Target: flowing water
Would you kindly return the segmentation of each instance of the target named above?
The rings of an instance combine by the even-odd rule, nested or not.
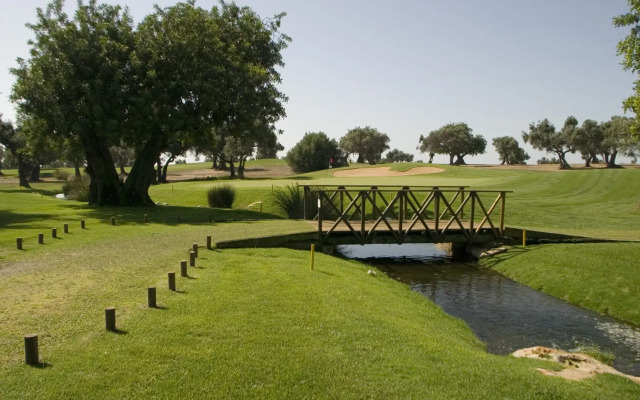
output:
[[[455,261],[444,252],[432,245],[416,244],[391,245],[338,246],[336,251],[346,258],[360,259],[374,265],[392,277],[409,285],[411,289],[422,294],[437,304],[448,314],[463,319],[480,339],[486,343],[488,351],[497,354],[508,354],[520,348],[542,346],[574,351],[584,347],[597,347],[600,351],[615,354],[614,368],[624,373],[640,376],[640,329],[621,322],[613,318],[576,306],[513,281],[492,270],[479,268],[473,262]]]

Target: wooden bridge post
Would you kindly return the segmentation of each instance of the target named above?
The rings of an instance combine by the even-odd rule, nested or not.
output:
[[[366,226],[365,228],[366,218],[366,207],[365,209],[366,192],[364,191],[360,191],[361,201],[361,243],[364,244]]]
[[[323,192],[324,191],[318,191],[318,197],[317,201],[318,211],[318,242],[322,243],[323,234],[322,227],[322,203],[321,196]]]
[[[372,200],[372,204],[375,205],[376,203],[376,190],[378,189],[377,186],[371,186]],[[372,219],[375,220],[376,218],[376,214],[375,212],[376,208],[372,206]]]
[[[439,240],[440,235],[439,231],[440,209],[440,196],[441,194],[438,188],[434,188],[434,196],[435,200],[434,207],[434,232],[435,238],[438,242]]]
[[[460,203],[462,207],[463,203],[464,205],[465,195],[465,187],[463,186],[462,185],[459,189],[461,197]],[[460,214],[460,218],[461,220],[464,219],[464,206],[461,210]]]
[[[500,236],[502,239],[504,232],[504,219],[505,215],[506,197],[506,192],[502,191],[500,195],[501,197],[501,202],[500,223]]]
[[[309,187],[305,185],[304,187],[303,185],[303,218],[304,220],[308,220],[309,199],[310,199]]]
[[[473,232],[474,228],[475,208],[476,193],[475,191],[471,191],[470,190],[469,195],[471,198],[471,204],[470,213],[471,211],[470,220],[470,227],[469,232],[471,239],[472,237],[471,241],[473,242],[473,237],[474,233]]]
[[[398,225],[398,230],[400,234],[402,234],[403,228],[403,222],[406,204],[403,201],[405,194],[403,190],[399,190],[397,195],[398,195],[399,206]]]

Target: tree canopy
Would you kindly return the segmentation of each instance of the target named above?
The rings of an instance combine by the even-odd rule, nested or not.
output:
[[[11,70],[17,77],[11,98],[18,104],[19,120],[31,120],[39,129],[33,131],[33,137],[46,137],[79,143],[84,153],[91,181],[89,203],[100,205],[153,205],[147,190],[156,177],[154,165],[169,145],[178,142],[185,148],[201,146],[213,137],[221,137],[221,148],[241,165],[265,134],[273,134],[275,121],[284,116],[283,102],[287,99],[275,86],[281,81],[276,68],[283,65],[281,54],[289,39],[278,31],[283,14],[264,20],[249,8],[223,2],[209,10],[198,7],[191,1],[163,9],[158,7],[135,28],[127,12],[118,6],[79,1],[73,19],[63,12],[63,0],[54,0],[44,10],[38,9],[36,23],[29,25],[35,35],[29,60],[18,60],[18,67]],[[113,146],[125,146],[135,149],[135,160],[124,184],[120,181],[109,149]]]
[[[597,154],[602,154],[603,150],[604,135],[600,125],[597,121],[589,119],[583,121],[582,125],[574,131],[573,136],[571,141],[574,148],[579,152],[580,152],[586,167],[590,167],[592,162],[598,162]]]
[[[482,135],[472,135],[472,129],[465,123],[450,123],[442,127],[429,133],[426,137],[421,134],[418,148],[422,153],[449,154],[449,164],[465,164],[464,157],[468,155],[472,156],[484,153],[486,148],[486,141]]]
[[[529,132],[523,132],[522,135],[525,143],[530,143],[534,149],[542,150],[548,153],[555,153],[558,157],[561,169],[568,169],[570,166],[566,159],[566,154],[570,152],[574,153],[575,149],[572,145],[573,135],[577,128],[578,122],[574,117],[570,116],[566,120],[562,130],[557,132],[555,126],[546,119],[538,122],[537,124],[531,123],[529,127]]]
[[[636,0],[628,0],[628,4],[630,8],[629,12],[613,18],[613,24],[617,27],[630,27],[629,34],[617,44],[617,54],[623,57],[621,64],[623,68],[637,74],[640,70],[640,1]],[[640,78],[634,82],[634,90],[635,94],[627,98],[623,103],[625,110],[631,110],[636,114],[635,123],[631,126],[637,140],[640,140]]]
[[[337,141],[328,137],[325,133],[321,132],[313,133],[308,131],[304,136],[287,154],[285,158],[288,164],[295,173],[302,173],[316,171],[326,169],[330,167],[338,167],[346,165],[346,156],[339,147]]]
[[[358,162],[367,162],[371,165],[378,163],[382,157],[382,153],[389,148],[388,144],[390,140],[388,136],[374,128],[367,126],[363,128],[357,127],[349,130],[346,135],[341,138],[339,144],[341,149],[348,154],[358,154]]]
[[[411,154],[401,151],[398,149],[393,149],[387,153],[385,157],[384,162],[389,163],[412,162],[414,158],[413,154]]]
[[[519,145],[516,139],[510,136],[504,136],[502,137],[494,138],[492,142],[500,158],[502,164],[512,165],[519,164],[525,164],[530,157]]]
[[[617,167],[616,158],[619,153],[633,158],[637,157],[640,145],[636,139],[632,136],[632,127],[635,121],[631,118],[622,116],[613,116],[610,120],[601,124],[603,135],[603,141],[601,145],[601,154],[604,162],[611,168]]]

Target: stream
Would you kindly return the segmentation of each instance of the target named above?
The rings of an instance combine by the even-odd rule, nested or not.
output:
[[[578,351],[584,347],[596,347],[599,351],[615,354],[613,367],[624,373],[640,376],[640,329],[605,315],[579,307],[516,282],[490,269],[479,268],[473,261],[453,260],[446,252],[427,244],[405,244],[401,245],[347,245],[337,246],[336,251],[345,258],[357,259],[375,266],[393,278],[409,285],[411,289],[425,296],[438,305],[448,314],[464,320],[480,340],[486,343],[488,352],[505,355],[521,348],[540,346],[556,348],[568,351]]]

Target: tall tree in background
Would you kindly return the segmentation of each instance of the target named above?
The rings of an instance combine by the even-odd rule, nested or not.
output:
[[[420,135],[418,148],[422,153],[449,154],[449,164],[454,165],[465,164],[464,157],[468,155],[472,156],[485,153],[486,147],[486,141],[482,135],[472,135],[472,129],[465,123],[450,123],[436,130],[432,131],[426,136]]]
[[[339,147],[337,141],[328,137],[325,133],[321,132],[314,133],[308,132],[304,136],[287,154],[285,158],[288,164],[295,173],[302,173],[316,171],[326,169],[330,166],[331,161],[333,161],[333,166],[338,167],[346,165],[346,156]]]
[[[634,139],[631,129],[635,121],[629,117],[619,116],[614,116],[608,121],[601,124],[604,138],[602,143],[601,152],[603,160],[609,168],[615,168],[619,166],[616,163],[616,157],[620,154],[632,157],[636,157],[639,146],[638,141]]]
[[[401,151],[398,149],[393,149],[387,153],[383,162],[390,163],[412,162],[414,158],[413,154],[411,154]]]
[[[17,160],[18,165],[19,185],[26,188],[30,188],[30,185],[28,181],[28,177],[30,170],[30,165],[25,159],[23,152],[23,150],[26,144],[26,141],[19,131],[14,128],[13,124],[2,120],[2,116],[0,113],[0,144],[6,147]]]
[[[630,31],[628,35],[617,44],[617,54],[623,56],[621,63],[624,69],[636,73],[640,72],[640,1],[636,0],[628,0],[628,4],[630,8],[629,12],[613,18],[613,24],[617,27],[630,27]],[[626,99],[623,103],[625,110],[632,110],[636,115],[635,122],[632,126],[632,131],[639,142],[640,140],[640,78],[634,82],[634,88],[635,94]]]
[[[530,157],[519,145],[516,139],[510,136],[504,136],[502,137],[494,138],[492,142],[499,156],[502,165],[506,164],[508,165],[525,164]]]
[[[596,121],[589,119],[583,121],[582,125],[577,129],[575,131],[572,138],[572,144],[575,149],[581,153],[582,158],[585,162],[585,167],[590,167],[592,162],[598,162],[597,155],[602,153],[603,147],[604,135],[600,125]]]
[[[383,152],[389,149],[389,136],[378,131],[377,129],[367,126],[363,128],[357,127],[348,131],[346,135],[341,138],[339,144],[341,149],[348,154],[358,154],[358,158],[357,162],[367,162],[372,166],[381,160]]]
[[[574,154],[575,150],[572,146],[573,135],[577,128],[578,122],[574,117],[570,116],[566,120],[562,130],[557,132],[555,126],[546,119],[540,121],[536,124],[531,123],[529,127],[529,132],[523,132],[522,135],[525,143],[530,143],[534,149],[546,151],[548,153],[555,153],[558,157],[561,169],[567,169],[571,168],[569,164],[566,160],[566,154],[570,152]]]

